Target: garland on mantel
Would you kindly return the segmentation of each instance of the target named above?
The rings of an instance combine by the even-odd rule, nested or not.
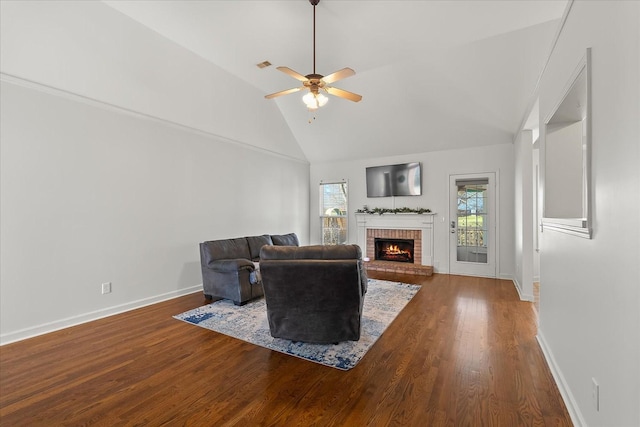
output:
[[[431,209],[417,208],[410,208],[406,207],[393,209],[383,208],[375,208],[371,209],[365,206],[361,209],[357,209],[355,213],[376,214],[381,215],[387,213],[391,213],[395,214],[402,213],[413,213],[418,214],[431,213]]]

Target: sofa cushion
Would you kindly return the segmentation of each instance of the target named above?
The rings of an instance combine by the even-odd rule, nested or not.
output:
[[[228,259],[236,259],[243,258],[249,260],[250,258],[250,250],[246,238],[241,238],[218,240],[205,242],[207,259],[207,264],[215,260]]]
[[[237,273],[238,271],[243,270],[254,271],[254,263],[249,260],[245,258],[239,258],[235,259],[224,259],[212,261],[206,265],[211,269],[218,272],[233,272]]]
[[[311,246],[292,247],[288,246],[276,246],[264,247],[261,253],[261,260],[312,259],[330,260],[343,259],[361,259],[362,255],[361,248],[357,245],[335,245],[331,246],[325,245],[313,245]]]
[[[281,246],[299,246],[299,241],[295,233],[291,233],[284,235],[272,235],[271,238],[274,245]]]
[[[252,236],[246,237],[249,247],[251,259],[253,261],[259,261],[260,253],[260,249],[265,245],[274,245],[270,236],[265,234],[260,236]]]

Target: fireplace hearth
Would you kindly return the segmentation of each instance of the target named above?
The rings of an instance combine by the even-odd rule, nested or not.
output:
[[[414,263],[414,239],[399,239],[379,238],[375,238],[374,244],[375,246],[375,260],[384,261]]]

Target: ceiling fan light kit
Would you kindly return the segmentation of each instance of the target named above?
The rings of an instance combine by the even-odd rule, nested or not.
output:
[[[323,106],[328,102],[328,98],[320,91],[355,102],[359,102],[363,96],[327,85],[356,74],[352,68],[344,68],[331,74],[324,76],[316,73],[315,18],[315,8],[321,0],[309,0],[313,8],[313,73],[305,76],[287,67],[281,66],[276,68],[280,71],[302,82],[303,86],[285,90],[264,96],[265,98],[270,99],[307,89],[310,91],[302,97],[303,101],[309,110],[313,111]]]
[[[324,106],[328,102],[328,98],[321,93],[316,93],[310,92],[303,96],[302,100],[306,105],[309,110],[315,110],[320,107]]]

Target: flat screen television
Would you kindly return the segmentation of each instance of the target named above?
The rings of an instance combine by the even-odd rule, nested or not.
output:
[[[409,163],[383,166],[367,167],[366,173],[367,197],[413,196],[421,195],[421,164],[417,162]]]

